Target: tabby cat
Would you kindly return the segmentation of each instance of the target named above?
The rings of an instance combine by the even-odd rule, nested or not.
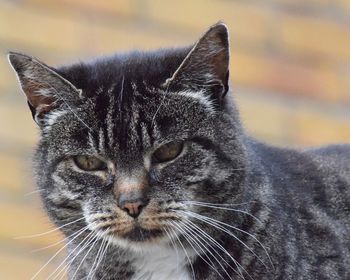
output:
[[[48,66],[36,59],[19,53],[9,53],[9,60],[17,75],[35,121],[40,128],[41,135],[34,162],[37,182],[45,209],[51,219],[66,237],[67,255],[64,262],[52,273],[49,279],[60,279],[68,267],[68,279],[173,280],[206,279],[299,280],[327,279],[331,280],[350,279],[350,145],[335,145],[319,149],[305,150],[282,149],[260,143],[245,133],[229,90],[229,44],[227,28],[222,22],[213,26],[191,47],[144,52],[134,52],[98,58],[94,60],[56,68]]]

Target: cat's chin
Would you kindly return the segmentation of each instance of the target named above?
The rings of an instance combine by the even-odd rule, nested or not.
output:
[[[126,234],[121,235],[119,234],[109,234],[109,241],[116,245],[127,249],[131,249],[136,251],[145,250],[152,250],[152,248],[168,243],[169,240],[166,234],[163,230],[157,229],[149,230],[138,227],[135,227],[130,231]]]
[[[163,236],[164,236],[164,232],[162,230],[158,229],[153,229],[151,230],[142,228],[138,226],[135,226],[128,232],[122,235],[121,237],[131,242],[136,242],[140,243],[145,242],[150,242],[155,239],[157,239]]]

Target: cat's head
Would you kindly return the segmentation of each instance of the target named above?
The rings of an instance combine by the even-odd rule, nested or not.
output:
[[[239,188],[243,175],[243,153],[240,140],[241,134],[238,118],[228,107],[226,94],[228,90],[229,45],[227,27],[219,22],[210,28],[193,47],[142,53],[137,52],[100,58],[90,62],[57,68],[50,67],[34,58],[16,53],[9,53],[9,60],[16,72],[34,119],[40,128],[41,136],[35,159],[37,180],[45,207],[53,221],[65,232],[84,228],[101,236],[106,236],[122,244],[150,243],[156,240],[167,240],[167,234],[179,234],[186,220],[195,220],[194,215],[210,210],[201,208],[196,202],[206,203],[225,202],[239,195]]]

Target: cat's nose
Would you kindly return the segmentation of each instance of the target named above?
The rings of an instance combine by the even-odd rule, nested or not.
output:
[[[119,199],[119,207],[130,215],[131,217],[136,218],[137,218],[142,211],[145,206],[147,205],[147,201],[139,199],[137,200],[135,200]]]

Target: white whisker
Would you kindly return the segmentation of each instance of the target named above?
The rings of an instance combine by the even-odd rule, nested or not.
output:
[[[244,277],[242,273],[239,268],[239,266],[241,267],[238,263],[232,256],[223,246],[207,233],[197,225],[191,221],[187,220],[188,223],[192,225],[194,229],[195,229],[202,234],[203,238],[205,238],[209,241],[210,241],[219,249],[232,260],[238,270],[238,271],[231,266],[208,242],[208,246],[225,262],[240,278],[244,279]],[[222,265],[217,259],[214,255],[215,260],[219,263],[219,264],[228,276],[230,277],[230,276],[226,270]],[[201,239],[204,241],[205,243],[205,239]]]
[[[82,232],[78,235],[77,235],[67,243],[66,244],[65,246],[61,248],[46,262],[37,272],[34,276],[32,276],[30,280],[32,280],[36,278],[39,274],[53,259],[65,248],[77,238],[80,234],[84,232],[84,231]]]
[[[191,214],[200,218],[207,222],[207,223],[220,230],[226,233],[230,236],[234,238],[236,240],[252,253],[265,267],[267,269],[268,269],[267,265],[264,262],[253,250],[240,239],[230,231],[225,228],[222,226],[221,226],[216,222],[215,222],[216,220],[204,216],[199,214],[193,213],[191,213]]]
[[[27,193],[22,196],[26,197],[37,193],[39,193],[46,190],[44,189],[38,189]]]
[[[164,228],[164,230],[169,238],[176,253],[177,267],[177,273],[179,270],[179,253],[176,245],[171,235],[172,234],[168,232],[167,228]]]
[[[265,246],[253,235],[248,232],[236,227],[221,221],[208,217],[204,216],[200,214],[191,212],[193,214],[199,215],[200,217],[208,220],[214,223],[220,224],[224,226],[226,226],[233,229],[243,233],[246,234],[252,238],[261,246],[265,253],[268,258],[272,268],[275,269],[274,265],[270,256]],[[267,267],[265,264],[263,265],[266,267]]]
[[[253,200],[248,202],[236,203],[211,203],[199,201],[189,200],[182,200],[181,203],[188,204],[192,204],[196,203],[199,204],[203,205],[224,207],[237,206],[245,205],[257,202]]]
[[[38,252],[55,246],[68,240],[72,237],[78,234],[82,231],[86,229],[89,226],[87,226],[83,228],[76,232],[75,232],[69,236],[63,239],[48,246],[41,248],[33,250],[30,252],[33,253]]]
[[[188,240],[187,240],[191,246],[198,256],[210,267],[216,272],[217,272],[219,276],[223,279],[224,279],[222,275],[218,272],[209,256],[207,254],[203,247],[207,250],[207,249],[200,241],[199,243],[195,233],[191,238],[191,236],[186,230],[182,230],[181,227],[178,227],[178,230],[187,237]],[[203,253],[209,261],[209,262],[197,251],[191,242],[189,242],[190,241],[192,241]],[[194,233],[191,229],[190,225],[180,221],[178,222],[181,223],[184,228],[191,230],[188,232],[193,233]]]
[[[97,236],[95,236],[95,240],[93,241],[92,246],[91,244],[91,243],[87,246],[90,246],[91,245],[91,247],[90,247],[85,255],[79,264],[75,272],[71,278],[73,280],[78,272],[80,268],[89,254],[92,249],[93,249],[95,245],[99,240]]]
[[[88,277],[87,275],[87,280],[91,277],[92,278],[93,276],[93,272],[96,264],[96,269],[98,268],[97,263],[100,257],[100,255],[102,252],[106,241],[104,240],[106,239],[102,239],[102,241],[98,250],[94,261],[89,272]],[[106,229],[104,233],[108,232],[107,231]]]
[[[42,236],[58,231],[63,228],[67,226],[75,223],[84,219],[85,219],[83,216],[82,218],[75,220],[61,226],[56,228],[43,233],[36,234],[24,236],[16,237],[13,239],[22,239],[33,238]]]
[[[95,270],[92,276],[94,276],[103,259],[107,251],[107,249],[109,245],[108,239],[104,239],[104,244],[105,244],[100,257],[96,265]]]
[[[72,254],[83,244],[84,244],[85,240],[87,240],[85,244],[89,242],[93,236],[93,232],[90,232],[87,236],[83,238],[83,239],[68,255],[54,271],[49,275],[47,279],[50,279],[50,277],[54,276],[59,269],[61,267],[62,267]],[[64,270],[68,265],[65,265],[58,273],[53,279],[56,279]],[[78,252],[77,256],[79,254]]]
[[[260,223],[263,224],[263,222],[256,217],[250,213],[243,210],[230,208],[226,207],[219,206],[215,206],[202,203],[194,202],[190,203],[193,205],[205,207],[209,208],[225,210],[236,212],[242,213],[247,215],[251,217]]]
[[[194,270],[193,265],[187,252],[179,237],[176,234],[175,237],[182,248],[183,249],[186,256],[188,260],[192,271],[192,275],[194,280],[197,278],[195,278],[195,274]],[[173,224],[172,222],[169,223]]]

